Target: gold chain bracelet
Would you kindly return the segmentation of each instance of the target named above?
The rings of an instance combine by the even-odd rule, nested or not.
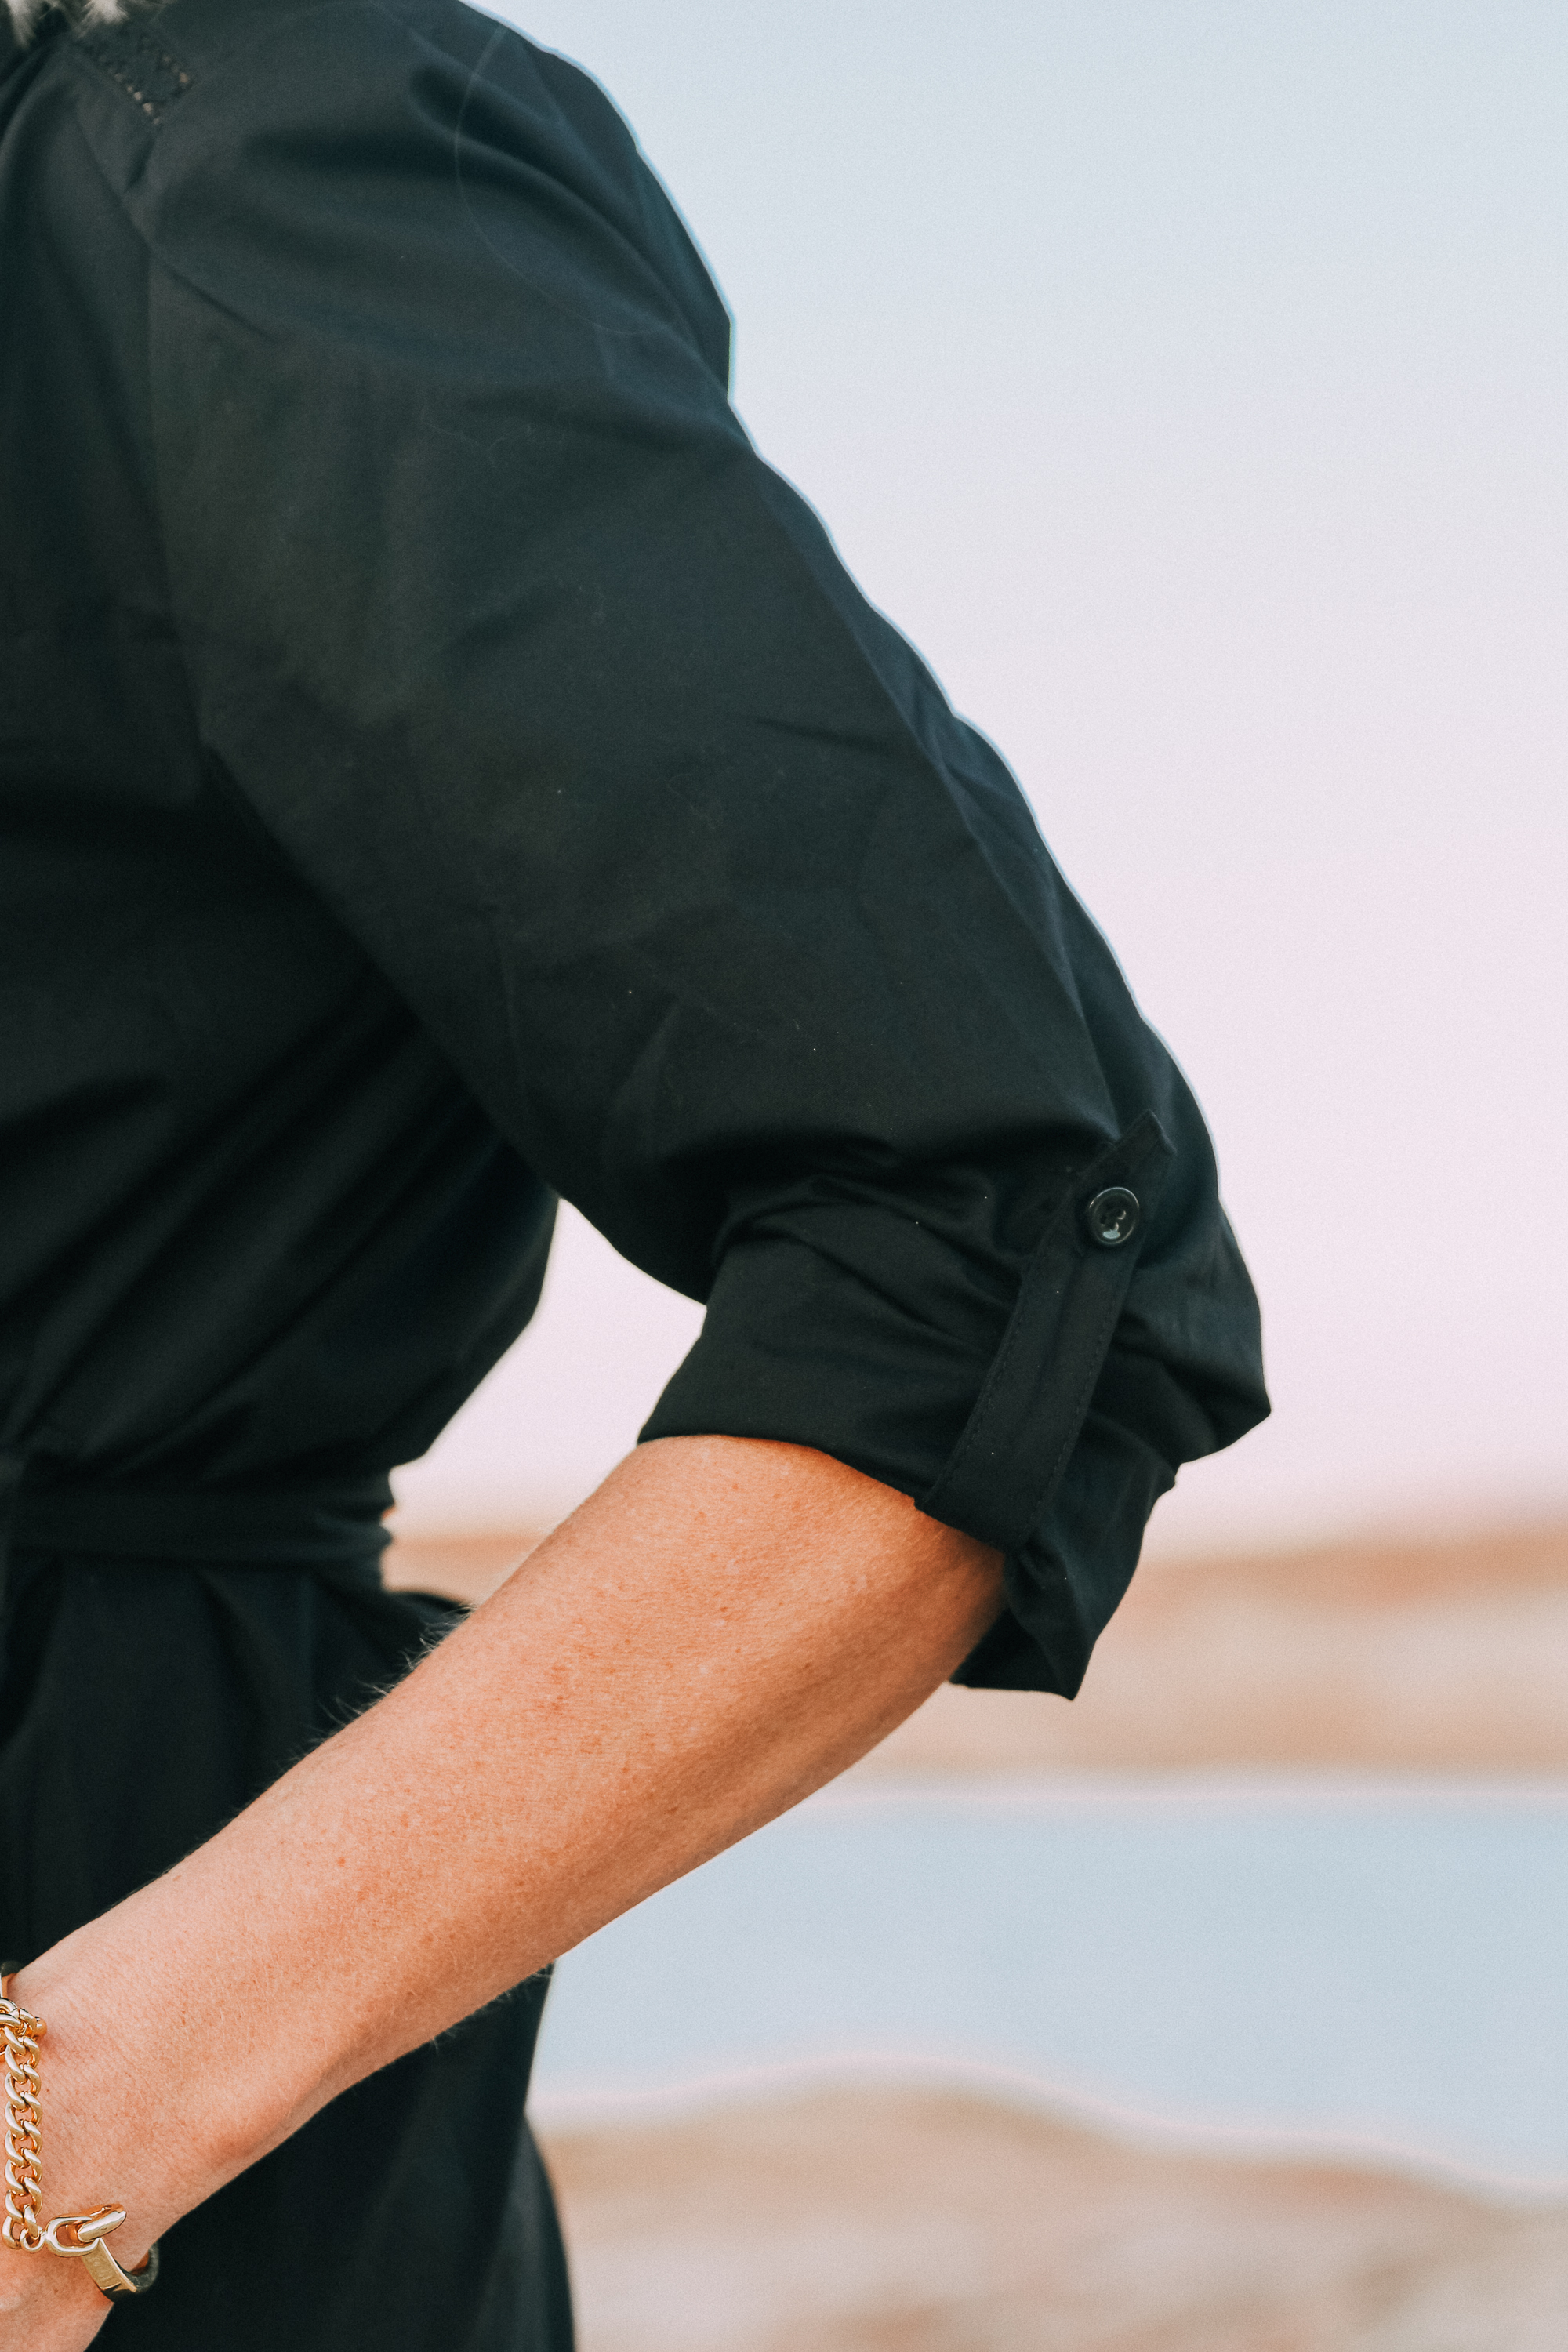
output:
[[[0,1977],[0,2031],[5,2042],[5,2213],[0,2237],[8,2247],[29,2253],[47,2250],[58,2255],[79,2258],[96,2285],[108,2298],[119,2300],[146,2293],[158,2273],[158,2248],[155,2242],[136,2272],[125,2272],[103,2241],[127,2219],[126,2210],[111,2205],[44,2223],[39,2213],[41,2133],[39,2042],[47,2032],[45,2022],[9,1998],[10,1978]]]

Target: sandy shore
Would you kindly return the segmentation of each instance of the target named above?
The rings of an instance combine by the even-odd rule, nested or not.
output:
[[[1098,1647],[1084,1690],[1072,1705],[1025,1696],[943,1690],[861,1770],[983,1771],[1270,1766],[1426,1772],[1553,1772],[1568,1769],[1568,1528],[1518,1530],[1445,1544],[1360,1543],[1291,1555],[1146,1565]]]
[[[1289,1555],[1146,1564],[1098,1649],[1084,1692],[1073,1705],[1029,1695],[942,1690],[859,1769],[860,1773],[1014,1772],[1248,1765],[1453,1772],[1554,1772],[1568,1769],[1568,1527],[1519,1529],[1445,1543],[1363,1542]],[[389,1571],[397,1580],[479,1598],[538,1538],[506,1533],[398,1544]]]
[[[874,2091],[825,2095],[656,2126],[552,2134],[545,2144],[565,2215],[581,2320],[581,2352],[1561,2352],[1568,2338],[1568,2210],[1514,2210],[1370,2170],[1223,2161],[1150,2151],[968,2097]]]

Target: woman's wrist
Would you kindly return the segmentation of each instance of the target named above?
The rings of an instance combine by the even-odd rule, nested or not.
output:
[[[107,2207],[123,2208],[126,2217],[107,2243],[120,2267],[133,2272],[163,2232],[218,2185],[217,2169],[203,2152],[201,2135],[190,2129],[190,2089],[177,2026],[136,1995],[132,1972],[121,1967],[106,1983],[90,1948],[94,1931],[88,1929],[16,1973],[5,1988],[12,2001],[44,2022],[36,2062],[38,2076],[37,2210],[43,2223]],[[81,2275],[95,2295],[79,2259],[54,2259],[46,2250],[29,2260]]]
[[[69,2063],[70,2030],[66,2029],[67,2060],[63,2067],[54,2063],[34,1969],[0,1980],[0,2027],[4,2031],[6,2215],[0,2252],[0,2347],[39,2352],[71,2352],[94,2337],[110,2305],[88,2265],[102,2266],[106,2247],[80,2256],[73,2252],[76,2231],[61,2223],[98,2212],[110,2221],[118,2209],[100,2197],[75,2195],[71,2141],[81,2137],[69,2092],[69,2077],[83,2071]],[[135,2268],[144,2253],[121,2235],[120,2253]],[[124,2213],[112,2234],[123,2233],[131,2214]]]
[[[167,2221],[154,2213],[150,2150],[135,2147],[135,2120],[121,2077],[122,2018],[93,2018],[72,1994],[69,1969],[56,1973],[45,1960],[9,1978],[5,1993],[19,2011],[41,2021],[33,2037],[35,2167],[27,2184],[30,2210],[26,2235],[37,2248],[37,2231],[66,2217],[83,2215],[105,2207],[123,2208],[126,2219],[113,2233],[112,2253],[121,2266],[135,2269]],[[86,2286],[92,2284],[79,2260],[51,2259],[47,2242],[27,2257],[43,2266],[79,2273]]]
[[[40,2051],[41,2182],[45,2221],[112,2203],[127,2212],[110,2244],[117,2262],[131,2269],[172,2225],[284,2139],[325,2096],[300,2076],[298,2037],[284,2029],[291,2004],[279,1984],[281,1954],[262,1955],[259,1937],[236,1948],[236,1918],[242,1909],[232,1886],[214,1886],[210,1847],[68,1936],[15,1973],[10,1996],[46,2022]]]

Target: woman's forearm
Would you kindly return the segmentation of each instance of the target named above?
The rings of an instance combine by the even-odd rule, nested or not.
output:
[[[996,1555],[920,1515],[905,1498],[821,1455],[794,1447],[718,1438],[671,1440],[640,1449],[483,1607],[388,1696],[310,1756],[187,1862],[40,1958],[19,1977],[16,1994],[47,2019],[42,2172],[49,2214],[115,2200],[132,2213],[113,2244],[121,2262],[348,2086],[470,2012],[658,1888],[787,1808],[867,1751],[949,1674],[993,1621],[1002,1600]],[[0,2344],[8,2349],[19,2272],[79,2266],[0,2252]],[[108,2310],[84,2279],[50,2283],[67,2346],[69,2306],[88,2327]]]

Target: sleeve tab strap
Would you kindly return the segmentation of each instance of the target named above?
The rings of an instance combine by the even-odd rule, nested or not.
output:
[[[1140,1254],[1152,1225],[1158,1199],[1176,1154],[1152,1111],[1145,1113],[1076,1178],[1026,1269],[1013,1313],[972,1414],[951,1456],[920,1507],[926,1514],[1011,1554],[1018,1552],[1038,1527],[1074,1448]],[[1104,1212],[1091,1223],[1089,1212],[1106,1194],[1122,1192],[1134,1197],[1124,1242],[1107,1233]]]

